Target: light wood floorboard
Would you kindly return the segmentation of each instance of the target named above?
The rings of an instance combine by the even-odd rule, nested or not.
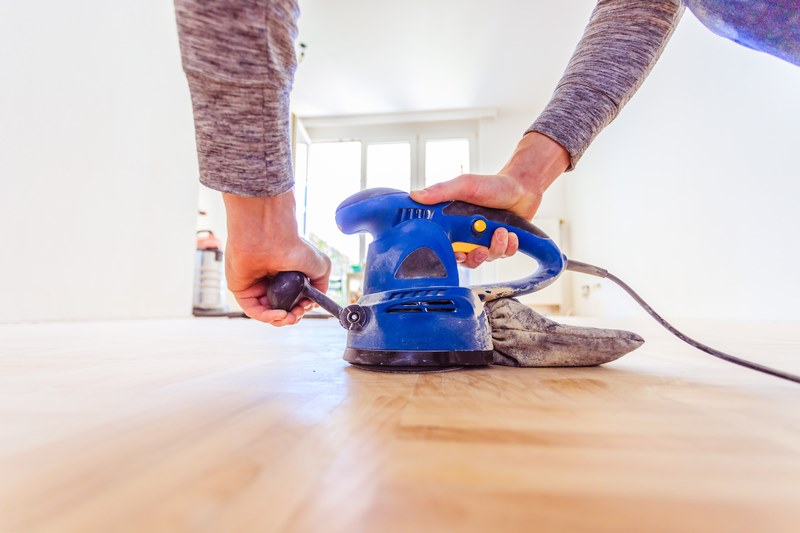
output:
[[[572,319],[572,323],[625,327],[641,333],[648,341],[640,350],[604,367],[579,369],[518,369],[498,367],[451,373],[412,375],[369,373],[352,368],[340,359],[346,334],[332,321],[306,319],[300,326],[278,330],[247,320],[199,319],[179,320],[0,326],[0,531],[759,531],[800,531],[800,387],[723,363],[685,346],[650,322]],[[800,324],[680,323],[707,343],[764,363],[800,373]]]

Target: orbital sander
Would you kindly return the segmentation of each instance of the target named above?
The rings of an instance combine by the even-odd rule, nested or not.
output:
[[[539,315],[512,298],[543,289],[568,270],[609,279],[621,287],[666,329],[696,348],[721,359],[788,380],[800,382],[798,376],[738,358],[697,342],[671,326],[627,285],[605,269],[568,259],[545,233],[526,220],[507,211],[482,207],[458,200],[432,205],[419,204],[403,191],[379,187],[354,194],[338,206],[335,217],[339,229],[346,234],[367,232],[374,238],[367,251],[363,295],[355,304],[343,308],[312,285],[301,272],[282,272],[269,281],[268,300],[270,307],[289,311],[305,298],[313,301],[332,314],[348,332],[344,359],[356,367],[371,370],[397,372],[443,371],[495,364],[507,364],[511,352],[514,366],[589,366],[611,361],[641,345],[644,340],[630,332],[563,326]],[[518,235],[519,250],[537,263],[530,276],[508,282],[466,287],[460,286],[455,252],[468,252],[480,246],[489,247],[493,233],[501,227]],[[498,328],[512,331],[510,349],[498,354],[492,335]],[[512,354],[522,348],[523,357]],[[525,329],[536,329],[525,336]]]
[[[304,298],[311,299],[333,314],[349,332],[344,359],[353,364],[372,369],[389,369],[414,371],[488,365],[493,359],[492,337],[483,303],[499,298],[526,294],[550,285],[565,268],[566,258],[548,236],[529,222],[508,212],[455,201],[431,206],[420,204],[399,190],[380,188],[361,191],[342,202],[336,210],[336,225],[346,234],[368,232],[374,239],[368,248],[364,278],[363,296],[354,304],[343,309],[309,284],[307,278],[299,272],[281,273],[271,281],[269,299],[270,307],[288,310]],[[503,284],[460,287],[454,251],[467,252],[480,246],[489,246],[493,232],[502,227],[518,235],[519,251],[535,259],[538,267],[528,277]]]

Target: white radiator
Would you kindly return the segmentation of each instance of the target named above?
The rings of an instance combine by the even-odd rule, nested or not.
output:
[[[491,283],[516,279],[529,275],[535,267],[535,263],[523,253],[517,253],[513,257],[497,260],[480,267],[472,277],[471,284]],[[533,307],[541,308],[558,313],[567,311],[565,291],[566,287],[563,276],[545,289],[518,298],[521,302]],[[562,220],[555,218],[533,219],[534,224],[547,234],[562,249]]]

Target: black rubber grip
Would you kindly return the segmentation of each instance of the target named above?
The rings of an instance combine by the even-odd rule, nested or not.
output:
[[[303,273],[296,271],[286,271],[278,274],[270,280],[267,292],[268,303],[271,308],[290,311],[303,299],[308,279]]]
[[[448,206],[444,207],[442,211],[445,215],[460,216],[467,216],[480,215],[489,220],[513,227],[521,229],[538,237],[549,239],[548,235],[525,219],[507,211],[493,208],[488,208],[465,202],[459,201],[453,201]]]

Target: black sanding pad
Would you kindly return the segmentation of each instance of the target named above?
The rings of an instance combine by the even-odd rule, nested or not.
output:
[[[436,366],[401,366],[373,365],[350,363],[353,367],[363,370],[375,372],[392,373],[407,373],[411,374],[434,373],[439,373],[460,370],[468,368],[464,366],[434,367]]]

